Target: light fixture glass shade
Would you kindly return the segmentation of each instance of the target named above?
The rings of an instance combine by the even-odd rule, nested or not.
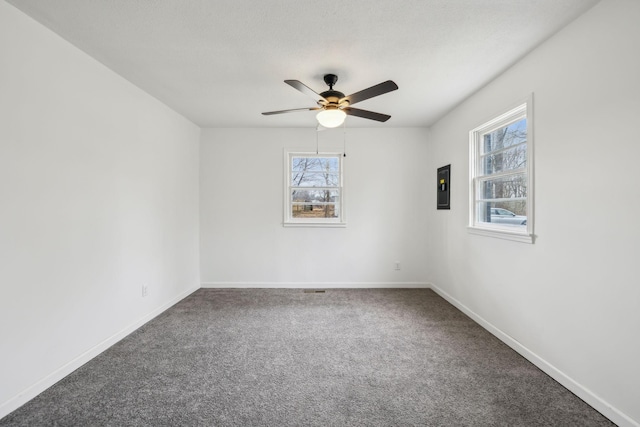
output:
[[[339,109],[327,109],[319,112],[316,116],[318,121],[323,127],[330,128],[334,128],[341,125],[344,121],[346,116],[345,112]]]

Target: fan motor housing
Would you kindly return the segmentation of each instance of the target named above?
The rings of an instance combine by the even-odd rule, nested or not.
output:
[[[341,92],[333,90],[327,90],[329,91],[322,92],[320,95],[324,98],[331,103],[338,103],[339,100],[345,97],[345,95]]]

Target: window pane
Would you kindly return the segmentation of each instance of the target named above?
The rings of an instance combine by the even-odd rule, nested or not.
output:
[[[339,170],[339,159],[336,157],[330,157],[328,158],[323,158],[319,159],[321,164],[320,165],[320,170],[332,172],[338,172]]]
[[[526,174],[522,173],[522,174],[511,175],[497,178],[479,181],[479,199],[499,199],[522,198],[526,198],[527,194],[527,181]]]
[[[526,212],[526,200],[518,200],[520,201],[497,202],[478,202],[477,207],[477,222],[489,223],[512,226],[519,228],[526,228],[526,223],[527,219]]]
[[[317,172],[331,172],[335,173],[339,172],[339,159],[336,157],[293,157],[292,160],[291,171],[296,172],[314,171]]]
[[[301,190],[292,190],[292,196],[291,201],[295,203],[334,203],[339,202],[339,190]]]
[[[314,159],[313,158],[303,157],[293,157],[292,159],[291,170],[294,171],[306,171],[310,169],[311,167],[310,161]]]
[[[522,119],[503,127],[483,135],[482,153],[486,154],[497,150],[501,150],[510,146],[526,142],[527,138],[527,133],[526,118],[522,118]]]
[[[309,187],[334,187],[338,186],[338,174],[334,173],[305,172],[298,171],[292,172],[291,183],[292,186]]]
[[[491,154],[488,154],[482,157],[482,175],[489,175],[494,173],[522,168],[526,167],[527,153],[526,143],[506,150]]]
[[[320,205],[308,204],[293,204],[292,207],[292,218],[339,218],[339,204],[324,204]]]

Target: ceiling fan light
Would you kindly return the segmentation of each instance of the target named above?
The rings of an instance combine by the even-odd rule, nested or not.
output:
[[[344,121],[346,117],[346,113],[339,109],[327,109],[319,112],[316,116],[318,121],[323,127],[330,128],[334,128],[340,126]]]

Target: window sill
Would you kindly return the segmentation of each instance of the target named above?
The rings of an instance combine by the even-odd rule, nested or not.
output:
[[[347,224],[343,222],[325,222],[321,223],[317,222],[283,222],[283,227],[292,227],[296,228],[296,227],[319,228],[345,228]]]
[[[469,226],[467,231],[471,234],[479,235],[489,237],[497,238],[514,241],[525,243],[534,244],[534,238],[533,234],[529,234],[526,232],[519,232],[503,229],[484,227],[473,226]]]

